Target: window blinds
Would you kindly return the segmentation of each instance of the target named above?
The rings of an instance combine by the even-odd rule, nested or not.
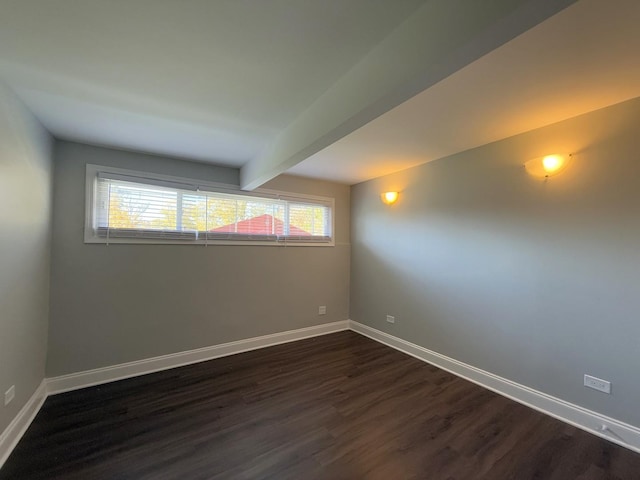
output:
[[[93,222],[95,235],[105,239],[134,239],[188,241],[221,241],[299,243],[326,243],[332,241],[331,222],[332,208],[328,202],[273,195],[259,195],[219,191],[204,191],[197,185],[100,172],[96,177]]]

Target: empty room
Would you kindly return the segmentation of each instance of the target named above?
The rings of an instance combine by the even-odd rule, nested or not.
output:
[[[0,480],[406,480],[640,480],[640,27],[640,1],[629,0],[0,0]]]

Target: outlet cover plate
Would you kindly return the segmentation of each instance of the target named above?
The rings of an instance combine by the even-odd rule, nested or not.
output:
[[[326,306],[319,306],[318,309],[318,314],[321,315],[326,315]]]
[[[395,318],[396,317],[389,315],[386,316],[386,321],[389,323],[395,323]]]
[[[15,395],[15,385],[13,385],[5,392],[4,397],[4,405],[6,406],[14,399]]]
[[[611,382],[604,380],[585,374],[584,377],[584,386],[606,393],[611,395]]]

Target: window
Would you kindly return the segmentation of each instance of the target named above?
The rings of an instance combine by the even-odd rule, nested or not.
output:
[[[87,212],[85,230],[85,243],[168,243],[306,245],[333,245],[333,199],[320,197],[300,196],[265,190],[244,192],[235,187],[111,168],[87,165]]]

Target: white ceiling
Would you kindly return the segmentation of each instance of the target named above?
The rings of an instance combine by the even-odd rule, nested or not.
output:
[[[472,25],[469,12],[479,4],[431,0],[0,0],[0,79],[10,85],[46,127],[58,138],[179,157],[244,168],[279,141],[303,161],[287,169],[289,173],[354,183],[472,148],[640,95],[640,27],[639,0],[581,0],[529,29],[575,0],[514,0],[493,3],[504,6],[477,10],[487,17]],[[358,111],[374,111],[367,105],[392,85],[392,73],[415,91],[430,87],[391,110],[406,98],[395,94],[396,102],[378,111],[388,111],[361,127],[364,122],[338,122],[346,136],[325,133],[332,119],[353,119]],[[402,68],[410,48],[414,48],[414,58],[433,53],[429,87],[426,70]],[[416,34],[428,20],[439,45],[416,44]],[[446,37],[460,25],[478,29],[474,34]],[[337,100],[339,96],[356,100],[352,112]],[[379,72],[370,82],[353,82],[369,71]],[[267,168],[267,176],[282,171],[282,164]],[[398,56],[396,64],[375,61]],[[441,74],[448,58],[451,71]],[[402,78],[407,72],[420,78]],[[442,23],[442,32],[433,26]]]
[[[106,0],[0,0],[0,78],[11,86],[51,133],[59,138],[179,156],[239,167],[258,154],[276,135],[387,34],[423,4],[424,0]]]
[[[353,184],[453,154],[640,96],[640,0],[582,0],[474,62],[290,169],[290,173],[327,179]]]

